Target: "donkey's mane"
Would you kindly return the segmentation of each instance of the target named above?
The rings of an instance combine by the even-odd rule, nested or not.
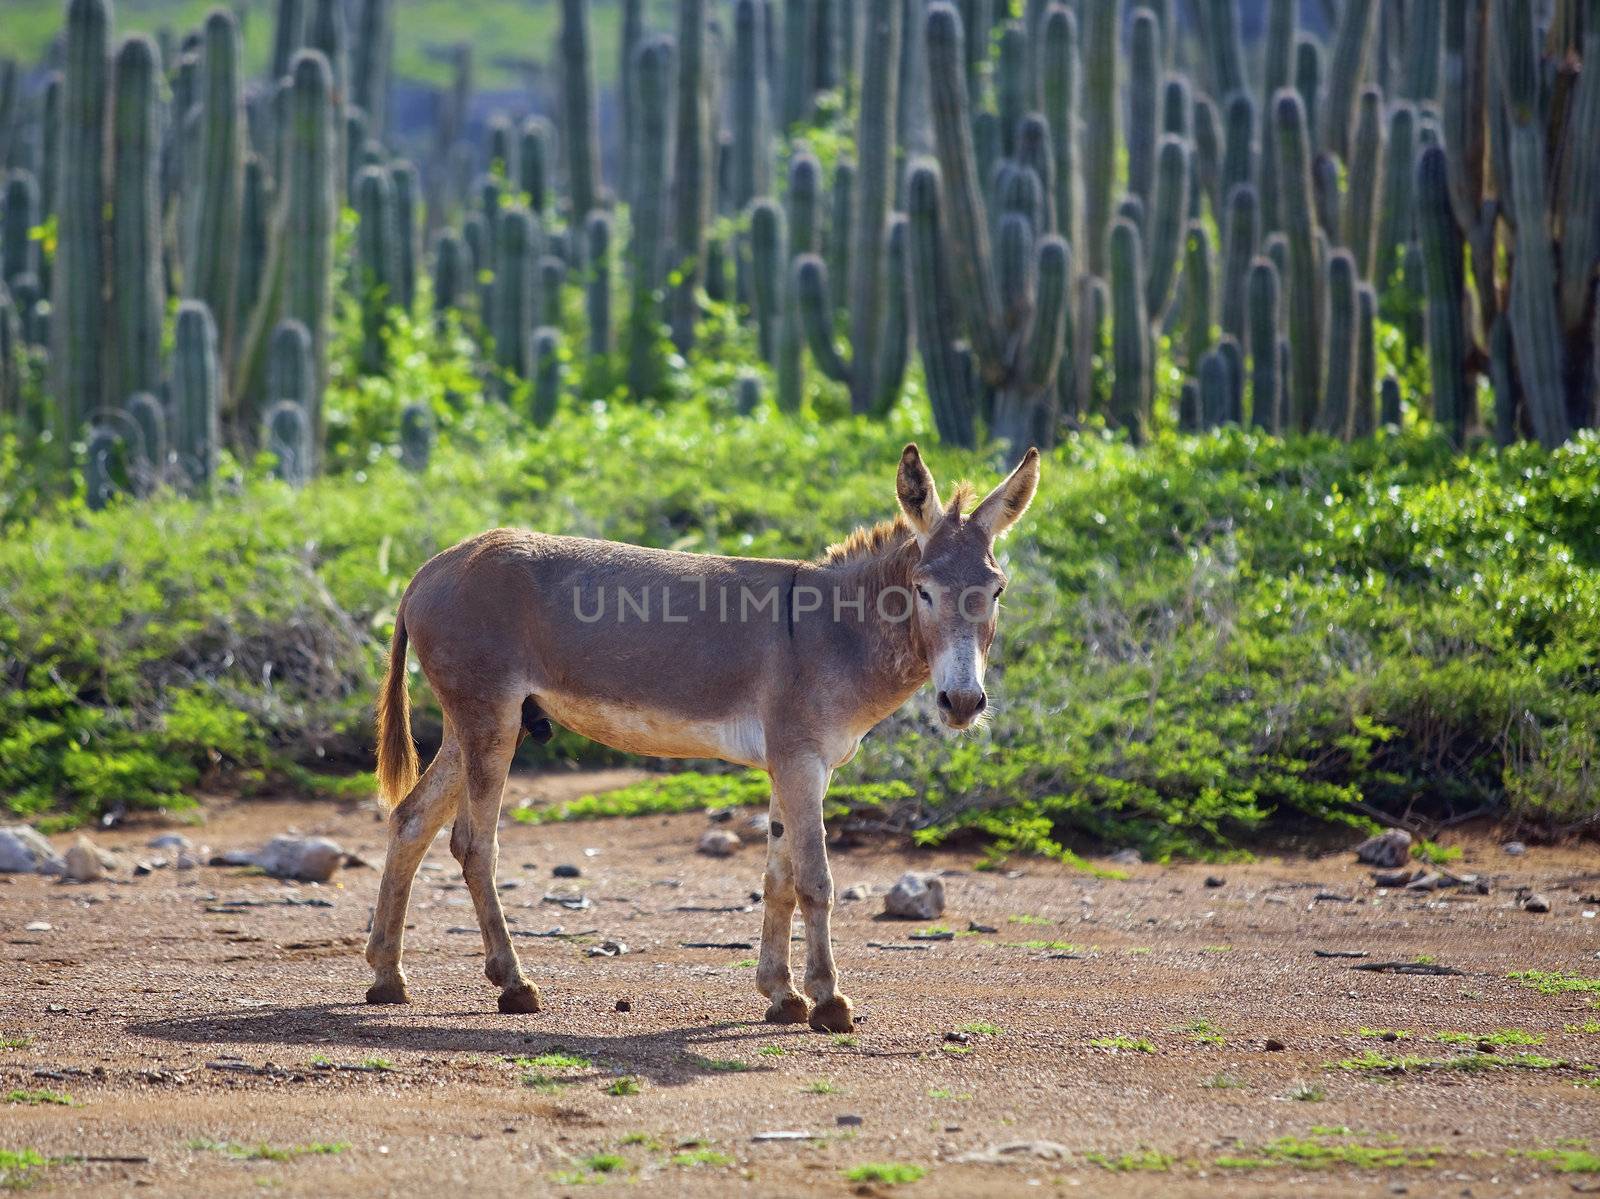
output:
[[[903,514],[897,513],[894,518],[882,521],[872,526],[856,529],[842,541],[829,546],[821,557],[815,560],[817,565],[834,565],[854,560],[876,558],[901,546],[912,534],[911,526]],[[946,513],[963,514],[975,493],[973,486],[967,482],[957,484],[946,506]]]

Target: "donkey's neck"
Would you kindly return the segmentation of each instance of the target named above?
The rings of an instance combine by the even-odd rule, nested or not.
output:
[[[861,701],[872,711],[873,724],[900,706],[929,678],[929,667],[912,612],[916,597],[910,580],[921,555],[911,531],[900,524],[891,535],[876,536],[847,556],[838,556],[817,566],[824,587],[848,601],[861,600],[862,619],[850,622],[857,635],[859,659],[853,666],[861,672]]]

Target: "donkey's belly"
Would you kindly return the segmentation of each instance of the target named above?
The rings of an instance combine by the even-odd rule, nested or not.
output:
[[[535,698],[542,711],[559,724],[583,736],[620,751],[644,755],[683,758],[713,758],[756,768],[766,767],[764,728],[754,716],[731,716],[718,720],[697,720],[672,712],[576,696],[541,691]]]

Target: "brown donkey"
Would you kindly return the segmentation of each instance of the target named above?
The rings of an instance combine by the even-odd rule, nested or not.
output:
[[[379,779],[391,812],[388,853],[366,956],[376,975],[368,1003],[407,1002],[401,959],[405,914],[415,869],[444,822],[455,816],[451,843],[474,903],[501,1012],[536,1012],[541,996],[520,970],[496,890],[497,822],[509,765],[522,735],[549,736],[549,720],[621,751],[658,756],[716,758],[767,771],[773,783],[757,988],[771,1001],[765,1018],[841,1033],[852,1028],[852,1004],[838,989],[829,929],[833,889],[824,841],[823,802],[834,769],[851,759],[865,733],[903,704],[931,675],[944,724],[968,729],[986,709],[983,676],[1005,580],[993,557],[994,540],[1022,516],[1037,489],[1040,456],[1031,448],[1011,475],[967,515],[972,491],[963,484],[944,507],[915,445],[908,445],[897,469],[898,518],[854,535],[815,562],[696,555],[506,529],[486,532],[439,554],[421,568],[401,598],[379,710]],[[405,663],[409,640],[445,715],[442,747],[420,780],[410,727]],[[807,957],[803,998],[790,971],[790,922],[797,902],[805,916]]]

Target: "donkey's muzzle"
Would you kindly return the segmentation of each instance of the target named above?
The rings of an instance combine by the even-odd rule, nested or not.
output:
[[[985,710],[987,702],[985,693],[981,690],[940,690],[937,697],[938,708],[946,724],[957,729],[966,728]]]

